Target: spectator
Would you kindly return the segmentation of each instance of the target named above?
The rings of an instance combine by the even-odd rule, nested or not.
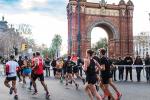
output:
[[[53,59],[51,63],[52,69],[53,67],[53,73],[55,77],[56,74],[56,69],[57,71],[56,66],[56,59]]]
[[[145,60],[145,64],[146,68],[145,66],[146,73],[146,76],[147,82],[150,82],[150,58],[148,54],[147,54],[145,59],[144,62]]]
[[[131,58],[129,54],[128,53],[124,60],[125,65],[129,65],[127,66],[126,67],[126,80],[125,81],[129,80],[128,79],[128,73],[130,73],[130,80],[133,81],[132,78],[132,67],[133,61],[132,56]]]
[[[49,77],[50,75],[50,60],[47,56],[45,60],[45,65],[46,77]]]
[[[116,65],[117,59],[116,61],[115,57],[109,59],[112,61],[110,61],[112,64],[112,77],[114,81],[118,81],[116,79],[116,71],[117,69],[115,65]]]
[[[140,82],[141,80],[141,70],[143,69],[143,65],[142,58],[141,60],[140,56],[137,56],[134,62],[134,65],[142,65],[142,66],[136,66],[137,79],[137,82]]]
[[[122,65],[124,65],[124,62],[123,59],[120,57],[118,58],[118,60],[117,59],[118,71],[119,71],[119,80],[122,81],[124,77],[124,66],[122,66]],[[120,65],[121,65],[121,66]]]

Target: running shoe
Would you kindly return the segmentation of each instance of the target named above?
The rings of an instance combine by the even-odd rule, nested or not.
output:
[[[72,84],[72,81],[68,82],[71,84]]]
[[[60,79],[60,83],[63,83],[63,78],[61,77]]]
[[[30,87],[27,89],[32,90],[32,88]]]
[[[110,97],[109,96],[105,95],[103,95],[102,98],[102,100],[106,100],[110,100]],[[106,98],[108,97],[108,99]]]
[[[79,88],[79,84],[75,84],[77,90]]]
[[[14,98],[16,100],[18,100],[18,95],[15,95]]]
[[[20,82],[22,82],[21,78],[19,81]]]
[[[64,84],[67,86],[68,86],[68,83]]]
[[[122,96],[122,94],[120,93],[115,94],[117,95],[116,98],[116,100],[120,100]]]
[[[39,92],[35,92],[31,95],[37,95],[38,93]]]
[[[48,91],[46,94],[46,99],[50,100],[49,99],[50,95]]]
[[[50,96],[50,93],[48,92],[47,91],[46,96]]]
[[[11,86],[9,93],[11,96],[13,93],[13,88]]]
[[[84,86],[85,83],[85,79],[82,79],[83,83]]]

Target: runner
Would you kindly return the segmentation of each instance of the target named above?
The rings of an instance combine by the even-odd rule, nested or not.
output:
[[[96,70],[97,82],[95,86],[96,86],[96,90],[99,91],[99,85],[101,80],[100,75],[100,71],[97,67]],[[100,58],[95,54],[94,53],[93,59],[96,60],[100,65]]]
[[[30,81],[31,79],[31,62],[29,61],[27,56],[25,56],[25,59],[24,59],[22,67],[23,71],[22,75],[23,77],[23,87],[25,87],[26,83],[26,82],[25,78],[28,77],[29,77]]]
[[[35,53],[33,53],[31,60],[31,78],[30,85],[28,89],[31,90],[32,90],[32,77],[34,77],[34,74],[33,70],[35,57]]]
[[[35,81],[36,81],[36,80],[38,77],[40,81],[46,92],[46,98],[49,98],[50,95],[48,90],[47,86],[44,81],[44,74],[43,67],[44,63],[42,57],[41,57],[39,52],[36,52],[36,57],[34,61],[34,65],[33,70],[34,74],[32,78],[33,88],[34,86],[34,91],[33,95],[39,94],[38,93]]]
[[[79,86],[80,85],[76,83],[72,73],[73,72],[73,68],[72,70],[73,66],[77,65],[72,61],[71,60],[71,56],[68,56],[68,59],[65,63],[66,68],[66,72],[67,72],[65,76],[66,82],[66,87],[68,84],[69,83],[75,82],[74,83],[76,87],[77,90]]]
[[[76,64],[73,68],[73,76],[77,76],[76,77],[81,79],[84,85],[85,83],[85,79],[79,75],[79,66],[77,65]]]
[[[16,78],[17,74],[16,70],[19,66],[19,64],[18,63],[14,61],[14,57],[12,54],[10,57],[10,62],[9,60],[6,64],[5,72],[6,74],[6,78],[4,82],[5,86],[9,88],[10,89],[9,93],[10,95],[14,93],[13,92],[15,93],[14,99],[18,99],[17,91],[16,84]],[[9,82],[12,82],[12,86],[10,86]]]
[[[53,74],[55,78],[56,73],[56,69],[57,71],[56,66],[56,59],[54,57],[51,63],[51,65],[53,69]]]
[[[19,60],[18,61],[19,67],[17,71],[17,75],[19,79],[19,83],[20,82],[23,80],[21,79],[22,73],[22,67],[21,67],[23,64],[22,56],[19,56]]]
[[[103,98],[107,97],[107,96],[113,100],[119,100],[122,95],[118,90],[114,83],[113,84],[112,78],[111,67],[111,63],[108,58],[107,58],[105,54],[106,54],[106,50],[104,49],[100,49],[100,53],[101,59],[100,60],[101,66],[106,70],[102,70],[101,73],[101,84],[100,85],[102,89],[104,92],[104,97]],[[112,94],[109,89],[109,85],[114,89],[117,95],[117,98],[115,98]]]
[[[57,69],[56,74],[56,78],[60,79],[61,84],[62,82],[62,70],[64,62],[63,61],[60,57],[56,62],[56,67]]]
[[[83,71],[84,70],[86,74],[86,79],[85,90],[89,96],[90,100],[94,100],[94,97],[92,96],[96,96],[97,100],[102,100],[101,96],[99,95],[96,89],[95,85],[97,81],[96,70],[96,66],[100,71],[102,69],[98,62],[97,61],[93,59],[93,53],[95,53],[91,50],[87,50],[86,53],[86,59],[84,59]]]

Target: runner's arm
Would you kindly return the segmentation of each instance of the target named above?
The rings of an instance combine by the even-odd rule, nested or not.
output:
[[[85,72],[87,69],[87,59],[84,59],[84,65],[82,67]]]
[[[23,65],[21,67],[23,68],[27,66],[27,61],[23,61]]]
[[[104,71],[105,69],[105,64],[102,64],[101,67],[102,69],[100,70]]]
[[[102,70],[103,69],[100,65],[95,59],[94,61],[98,69],[95,70]]]
[[[35,59],[33,68],[31,69],[37,69],[38,67],[38,61],[39,60]]]

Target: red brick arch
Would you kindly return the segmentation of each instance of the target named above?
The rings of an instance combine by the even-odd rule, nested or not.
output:
[[[81,52],[81,56],[84,57],[85,55],[86,49],[92,48],[91,47],[91,32],[94,27],[100,27],[104,29],[107,32],[108,36],[108,50],[109,56],[124,56],[127,54],[133,55],[133,21],[132,23],[133,15],[133,10],[134,6],[131,0],[130,0],[126,3],[125,4],[124,0],[121,0],[118,5],[114,4],[108,4],[102,0],[104,2],[98,3],[85,2],[87,1],[85,0],[80,0],[80,22],[79,24],[78,21],[78,9],[77,4],[78,6],[77,0],[70,0],[67,7],[68,17],[68,53],[70,54],[75,53],[73,54],[77,54],[78,49],[78,45],[79,45],[77,40],[78,30],[78,25],[80,24],[80,28],[81,40],[80,44]]]
[[[105,19],[101,19],[101,20],[92,21],[94,22],[89,25],[86,26],[88,26],[87,29],[87,33],[86,31],[87,35],[87,39],[88,37],[90,40],[91,36],[91,31],[92,31],[94,27],[100,27],[104,29],[108,34],[108,38],[111,39],[119,39],[120,37],[119,36],[119,32],[116,26],[112,24],[110,20],[106,19],[105,21]]]

